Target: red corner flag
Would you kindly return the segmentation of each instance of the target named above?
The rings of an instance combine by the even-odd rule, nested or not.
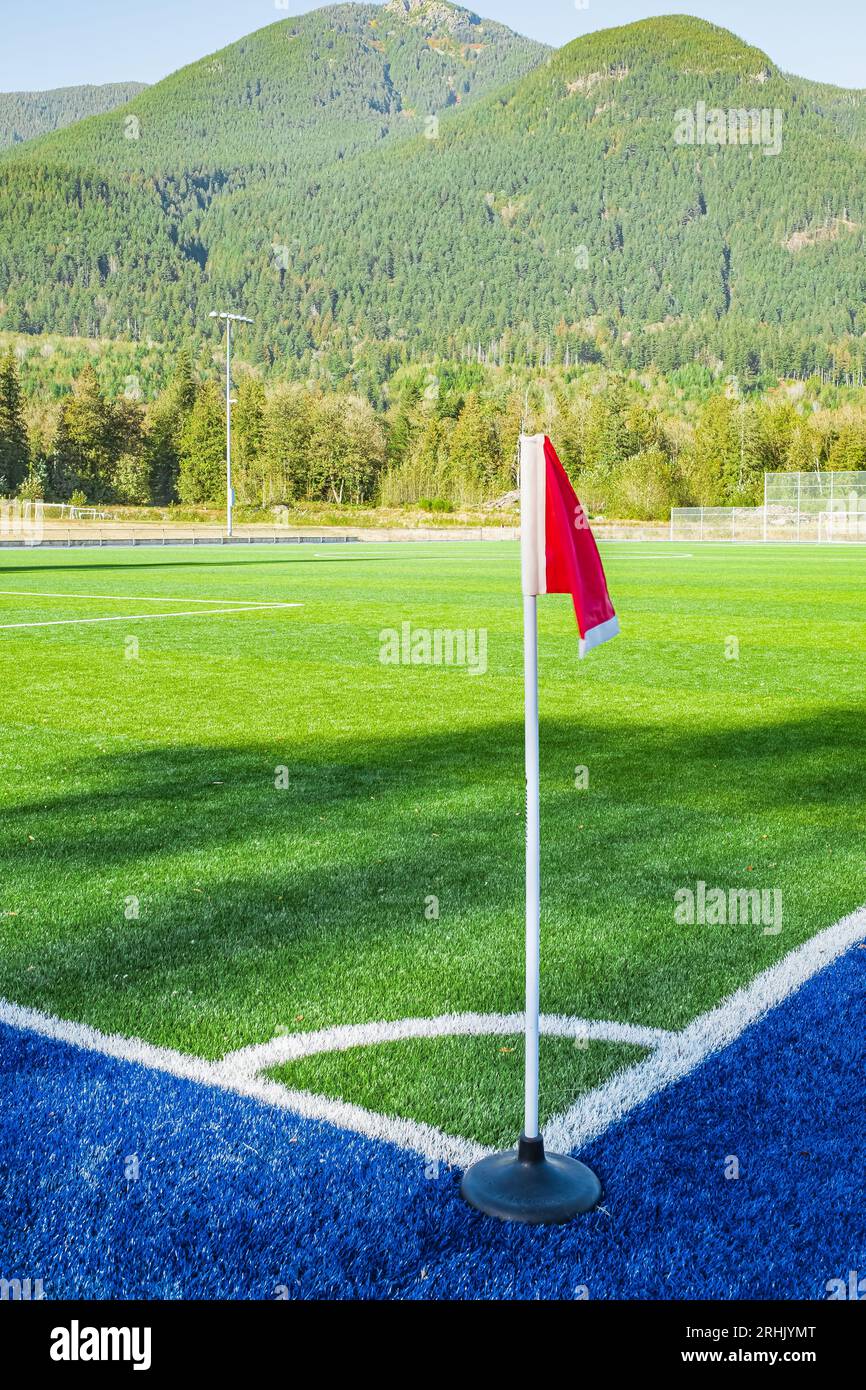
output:
[[[523,436],[521,443],[521,529],[523,592],[526,596],[548,593],[571,593],[580,634],[579,657],[618,634],[620,627],[609,596],[600,556],[584,510],[548,436]]]
[[[501,1219],[535,1223],[562,1222],[595,1206],[601,1198],[601,1183],[592,1171],[569,1155],[547,1154],[539,1127],[540,938],[540,812],[537,595],[551,592],[572,594],[580,633],[580,655],[615,636],[619,630],[598,552],[583,510],[548,437],[520,435],[521,567],[522,571],[524,670],[524,737],[526,777],[526,885],[525,912],[526,972],[524,1124],[517,1148],[482,1158],[465,1172],[460,1192],[473,1207]]]

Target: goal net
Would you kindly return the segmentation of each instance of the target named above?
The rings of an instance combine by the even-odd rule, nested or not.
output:
[[[673,541],[844,543],[866,542],[866,472],[811,472],[766,473],[764,479],[764,506],[751,508],[723,507],[674,508],[671,512],[670,537]]]

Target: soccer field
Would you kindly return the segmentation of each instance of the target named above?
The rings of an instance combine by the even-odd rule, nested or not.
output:
[[[516,544],[433,544],[0,552],[0,664],[3,668],[0,995],[12,1003],[214,1063],[247,1048],[247,1074],[487,1146],[512,1142],[520,1127],[523,1058],[518,1024],[523,1002],[523,744],[521,602]],[[542,1004],[541,1108],[546,1121],[650,1054],[660,1038],[682,1029],[864,902],[866,589],[860,548],[609,545],[601,549],[623,636],[581,662],[569,598],[539,601],[542,835]],[[782,907],[779,922],[677,922],[676,893],[698,886],[768,890]],[[383,662],[384,631],[447,631],[468,633],[473,666]]]

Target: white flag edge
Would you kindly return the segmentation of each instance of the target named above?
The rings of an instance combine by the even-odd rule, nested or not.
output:
[[[618,616],[614,615],[613,617],[587,631],[584,637],[579,640],[579,658],[582,658],[592,649],[610,640],[620,633]]]
[[[547,593],[546,572],[546,464],[544,454],[544,435],[520,435],[519,472],[522,593],[525,597]]]

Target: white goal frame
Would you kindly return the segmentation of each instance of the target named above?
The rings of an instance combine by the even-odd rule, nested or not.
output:
[[[747,543],[762,542],[836,544],[866,543],[866,471],[844,472],[811,470],[807,472],[774,472],[764,474],[764,505],[752,508],[707,506],[671,508],[670,541]]]

